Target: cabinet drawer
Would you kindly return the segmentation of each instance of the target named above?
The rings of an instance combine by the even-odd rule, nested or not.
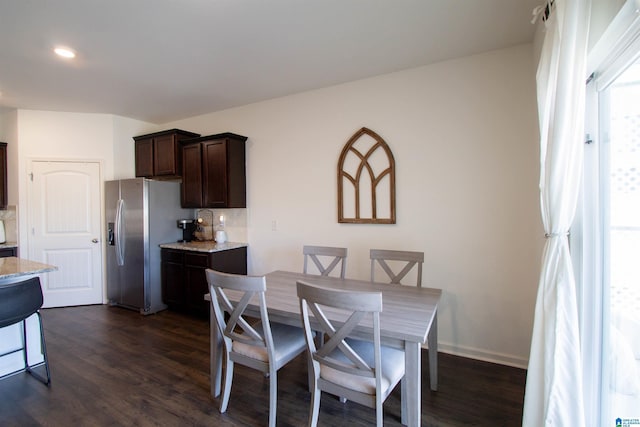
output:
[[[161,252],[161,260],[164,262],[183,263],[184,255],[185,254],[181,251],[164,249]]]
[[[208,254],[185,253],[184,258],[185,265],[206,268],[209,266],[209,258]]]

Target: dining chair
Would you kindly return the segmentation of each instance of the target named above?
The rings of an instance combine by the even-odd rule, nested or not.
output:
[[[307,345],[313,370],[311,407],[307,425],[315,427],[318,420],[321,392],[323,391],[376,409],[377,426],[383,426],[383,403],[405,375],[405,356],[403,350],[382,346],[380,340],[380,313],[382,309],[382,294],[378,292],[367,292],[322,288],[303,281],[297,281],[297,292]],[[313,334],[316,329],[322,330],[329,338],[321,348],[316,346]],[[359,331],[358,340],[349,337],[362,320],[366,326],[366,332]],[[328,316],[327,311],[341,320],[334,323]]]
[[[227,411],[232,382],[234,362],[257,370],[269,377],[270,388],[269,427],[276,427],[277,391],[277,371],[306,349],[304,332],[301,328],[277,323],[270,323],[265,300],[266,281],[264,276],[249,276],[223,273],[207,268],[206,275],[210,293],[212,306],[219,333],[222,337],[224,352],[224,378],[220,410],[221,414]],[[253,324],[248,323],[244,313],[250,301],[259,302],[260,320]],[[239,291],[242,296],[235,305],[228,297],[228,291]],[[226,314],[229,320],[224,320]]]
[[[41,287],[39,277],[34,277],[29,279],[5,285],[0,285],[0,328],[22,323],[22,342],[21,347],[7,352],[0,355],[0,357],[22,351],[25,368],[2,376],[1,378],[11,375],[22,370],[27,372],[47,386],[51,385],[51,379],[41,315],[39,311],[43,304],[43,296]],[[29,364],[28,355],[28,339],[26,320],[36,313],[39,325],[40,335],[40,343],[41,351],[44,361],[33,365]],[[44,365],[46,376],[42,376],[33,369],[42,365]]]
[[[417,287],[422,287],[422,267],[424,260],[424,252],[401,251],[376,249],[370,249],[371,269],[371,281],[375,281],[376,264],[380,266],[382,270],[386,273],[391,284],[401,284],[401,282],[414,267],[417,266],[417,273],[416,275]],[[402,269],[397,273],[394,270]]]
[[[303,274],[313,274],[308,267],[308,260],[310,259],[313,263],[321,276],[329,276],[340,263],[340,278],[345,278],[346,266],[347,248],[335,247],[315,246],[305,245],[303,248],[304,259]]]

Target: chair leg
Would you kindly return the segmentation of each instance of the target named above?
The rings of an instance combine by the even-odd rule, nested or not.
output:
[[[21,323],[22,323],[22,347],[23,357],[25,369],[28,373],[29,371],[28,355],[27,340],[27,330],[26,319],[23,319]]]
[[[45,369],[46,375],[46,381],[45,383],[48,387],[51,383],[51,379],[47,353],[45,340],[44,333],[44,328],[41,315],[39,311],[37,312],[40,328],[40,332],[41,348],[44,360]]]
[[[405,375],[401,381],[401,421],[403,425],[408,425],[408,418],[407,401],[408,397],[407,390],[407,380]]]
[[[270,401],[269,408],[269,427],[276,427],[276,422],[277,400],[277,373],[274,369],[272,373],[270,367],[270,398],[269,403]]]
[[[40,335],[41,353],[43,355],[46,377],[44,377],[34,371],[28,361],[28,352],[26,318],[23,322],[23,350],[25,367],[25,371],[47,386],[50,386],[51,382],[49,366],[44,335],[44,329],[40,312],[36,312],[38,318]]]
[[[383,403],[381,398],[378,394],[376,397],[376,423],[377,427],[383,427]]]
[[[234,362],[229,358],[229,354],[227,352],[225,355],[225,375],[220,406],[220,412],[222,413],[226,412],[229,400],[232,380],[233,376]]]
[[[321,391],[318,389],[317,384],[314,383],[314,387],[312,391],[311,402],[311,408],[309,415],[309,419],[308,423],[309,427],[316,427],[318,420],[320,399],[321,395]]]

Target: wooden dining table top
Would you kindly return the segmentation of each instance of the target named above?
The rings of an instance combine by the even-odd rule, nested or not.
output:
[[[440,289],[410,286],[396,285],[354,279],[319,276],[278,270],[265,275],[267,287],[266,298],[270,318],[274,320],[278,318],[291,318],[292,313],[300,314],[299,301],[296,290],[296,284],[298,280],[321,287],[372,292],[382,292],[383,310],[380,316],[381,336],[398,340],[425,343],[432,323],[435,317],[442,292]]]

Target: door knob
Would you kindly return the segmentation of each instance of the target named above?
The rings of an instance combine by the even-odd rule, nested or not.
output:
[[[93,240],[92,238],[92,243],[98,243],[98,239],[94,238]]]

